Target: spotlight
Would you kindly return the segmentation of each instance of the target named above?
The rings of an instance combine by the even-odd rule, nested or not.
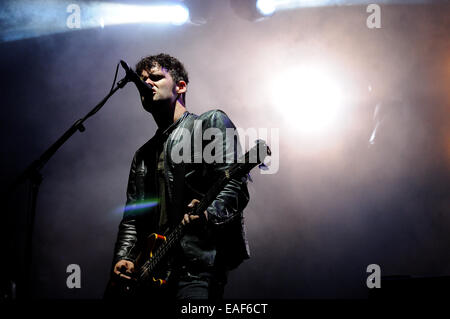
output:
[[[186,6],[175,0],[162,2],[153,5],[145,4],[140,5],[93,1],[76,1],[74,4],[72,0],[47,0],[17,1],[9,0],[2,4],[2,10],[0,10],[0,42],[11,41],[65,32],[77,29],[104,27],[111,25],[138,23],[170,24],[181,25],[189,21],[189,11]],[[79,22],[74,27],[70,26],[67,21],[73,18]],[[79,8],[76,10],[69,9],[73,7]]]
[[[263,15],[270,15],[278,11],[291,10],[303,8],[318,7],[345,6],[352,5],[367,5],[371,3],[370,1],[362,0],[293,0],[257,0],[256,5],[259,12]],[[445,2],[442,0],[438,0],[434,1],[430,0],[384,0],[382,1],[378,1],[378,3],[395,4],[424,4],[432,2]]]
[[[274,0],[257,0],[256,5],[257,8],[262,15],[267,16],[271,15],[275,12],[276,8],[276,4],[275,4]]]
[[[344,104],[344,97],[343,92],[336,78],[327,70],[319,66],[310,65],[288,70],[275,78],[271,84],[271,88],[273,103],[276,109],[281,111],[285,118],[286,122],[290,122],[288,127],[295,127],[299,132],[309,134],[319,134],[329,130],[338,125]]]
[[[100,20],[103,19],[103,25],[112,25],[136,23],[170,23],[176,25],[180,25],[186,23],[189,19],[189,11],[185,6],[178,4],[152,5],[136,5],[113,3],[94,3],[88,5],[88,13],[90,18],[85,25],[93,27],[100,24]]]

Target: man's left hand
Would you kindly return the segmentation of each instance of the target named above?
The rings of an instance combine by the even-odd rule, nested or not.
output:
[[[199,217],[201,216],[189,214],[185,214],[182,221],[182,224],[185,225],[189,224],[190,222],[201,218]],[[193,199],[188,205],[188,207],[192,210],[200,201],[196,199]],[[207,219],[208,221],[208,217],[206,209],[203,213],[204,213],[206,221]]]

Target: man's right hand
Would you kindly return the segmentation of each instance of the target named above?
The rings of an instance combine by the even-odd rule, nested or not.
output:
[[[132,279],[129,275],[134,271],[134,263],[130,261],[126,260],[119,260],[114,267],[114,273],[118,276],[122,278],[131,280]]]

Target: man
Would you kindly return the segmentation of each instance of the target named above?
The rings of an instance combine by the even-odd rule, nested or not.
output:
[[[243,211],[249,200],[246,178],[239,178],[231,180],[203,213],[203,217],[189,214],[223,171],[232,164],[228,159],[237,159],[239,147],[227,147],[225,140],[227,129],[235,132],[235,127],[226,114],[218,110],[210,111],[198,116],[186,111],[185,100],[188,81],[188,75],[182,63],[167,54],[160,54],[143,58],[136,66],[136,71],[146,83],[152,87],[151,91],[140,88],[141,101],[145,110],[151,113],[158,127],[156,134],[135,153],[131,167],[127,191],[127,202],[123,218],[120,224],[117,242],[115,247],[113,275],[126,280],[131,280],[137,256],[147,236],[152,233],[167,234],[181,222],[186,226],[186,233],[182,238],[179,246],[164,263],[164,278],[167,282],[166,288],[148,292],[152,296],[182,299],[221,299],[227,279],[227,273],[250,256],[244,230]],[[182,133],[188,132],[193,142],[196,134],[202,135],[208,129],[220,130],[223,138],[219,152],[223,155],[223,159],[213,162],[203,159],[204,140],[200,150],[192,148],[189,160],[181,162],[173,159],[174,150],[179,148]],[[238,145],[237,136],[233,135],[233,142]]]

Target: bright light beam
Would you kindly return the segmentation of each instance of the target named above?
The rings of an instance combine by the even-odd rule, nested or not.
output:
[[[170,23],[176,25],[181,25],[185,23],[189,20],[189,12],[186,7],[179,5],[132,5],[112,3],[96,3],[89,6],[89,16],[86,22],[88,27],[94,27],[99,25],[102,18],[104,25],[113,25],[135,23]]]
[[[276,10],[277,7],[275,1],[273,0],[258,0],[256,4],[256,6],[260,13],[264,15],[269,15],[273,14]]]
[[[115,214],[127,213],[130,214],[130,213],[135,215],[141,213],[145,213],[149,207],[150,208],[157,206],[159,204],[159,200],[157,199],[151,199],[149,200],[145,200],[137,202],[124,206],[117,207],[114,211]]]
[[[320,67],[308,66],[304,66],[294,69],[290,69],[274,79],[271,87],[272,93],[272,99],[276,109],[280,111],[286,122],[286,126],[295,128],[296,131],[306,134],[320,134],[337,127],[339,123],[339,118],[342,113],[344,104],[344,96],[342,90],[337,81],[328,71]]]
[[[98,27],[103,28],[109,25],[140,23],[148,23],[182,25],[190,20],[188,8],[176,2],[168,1],[159,5],[135,5],[115,3],[79,1],[65,0],[35,0],[31,1],[19,0],[11,1],[5,1],[0,12],[1,27],[0,32],[0,42],[12,41],[77,30]],[[68,25],[67,20],[74,16],[78,16],[79,26],[73,28]],[[77,14],[68,9],[75,5],[79,8]]]
[[[421,4],[432,3],[432,0],[379,0],[375,2],[372,0],[257,0],[256,6],[260,13],[267,16],[272,14],[277,11],[288,10],[300,8],[332,6],[364,5],[368,5],[372,3],[383,4]]]

